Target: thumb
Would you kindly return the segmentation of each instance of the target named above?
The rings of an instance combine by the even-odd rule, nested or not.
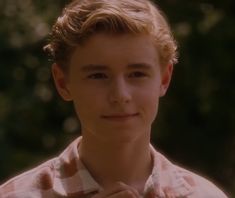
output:
[[[147,192],[144,197],[145,198],[156,198],[155,193],[153,189],[152,189],[148,191]]]

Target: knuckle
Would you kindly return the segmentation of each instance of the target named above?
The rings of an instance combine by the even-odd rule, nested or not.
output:
[[[97,194],[98,195],[94,195],[90,198],[97,198],[101,197]]]
[[[127,188],[126,187],[126,185],[122,182],[118,182],[115,184],[116,188],[123,189]]]
[[[135,198],[135,197],[132,191],[131,190],[127,190],[125,191],[124,192],[125,198]]]
[[[124,183],[119,181],[120,182],[116,182],[116,185],[119,186],[123,187],[124,185]]]

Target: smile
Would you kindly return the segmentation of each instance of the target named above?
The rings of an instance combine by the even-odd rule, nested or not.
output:
[[[123,121],[131,119],[136,117],[140,114],[138,113],[135,113],[131,114],[116,114],[106,115],[100,116],[103,118],[108,120],[119,121]]]

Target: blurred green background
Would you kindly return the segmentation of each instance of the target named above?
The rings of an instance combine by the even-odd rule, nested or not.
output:
[[[180,59],[175,68],[173,79],[167,96],[161,99],[161,105],[159,115],[153,127],[152,142],[158,149],[172,160],[185,167],[203,175],[213,181],[230,195],[235,197],[235,59],[235,0],[192,1],[184,0],[165,0],[157,2],[167,16],[179,45]],[[49,31],[56,18],[67,1],[63,0],[0,0],[0,7],[0,135],[0,184],[15,175],[24,171],[60,153],[73,139],[79,135],[79,124],[72,109],[72,104],[63,102],[55,91],[50,72],[50,63],[41,48],[46,44]]]

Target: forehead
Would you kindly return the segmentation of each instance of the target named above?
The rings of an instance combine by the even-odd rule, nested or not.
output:
[[[151,64],[160,62],[159,61],[157,48],[154,44],[152,37],[148,35],[138,35],[128,34],[116,35],[110,34],[100,33],[90,37],[83,45],[78,45],[74,51],[71,57],[71,64],[81,65],[94,64],[104,65],[121,64],[125,63],[128,64],[132,64],[133,62],[137,63],[139,62]]]

